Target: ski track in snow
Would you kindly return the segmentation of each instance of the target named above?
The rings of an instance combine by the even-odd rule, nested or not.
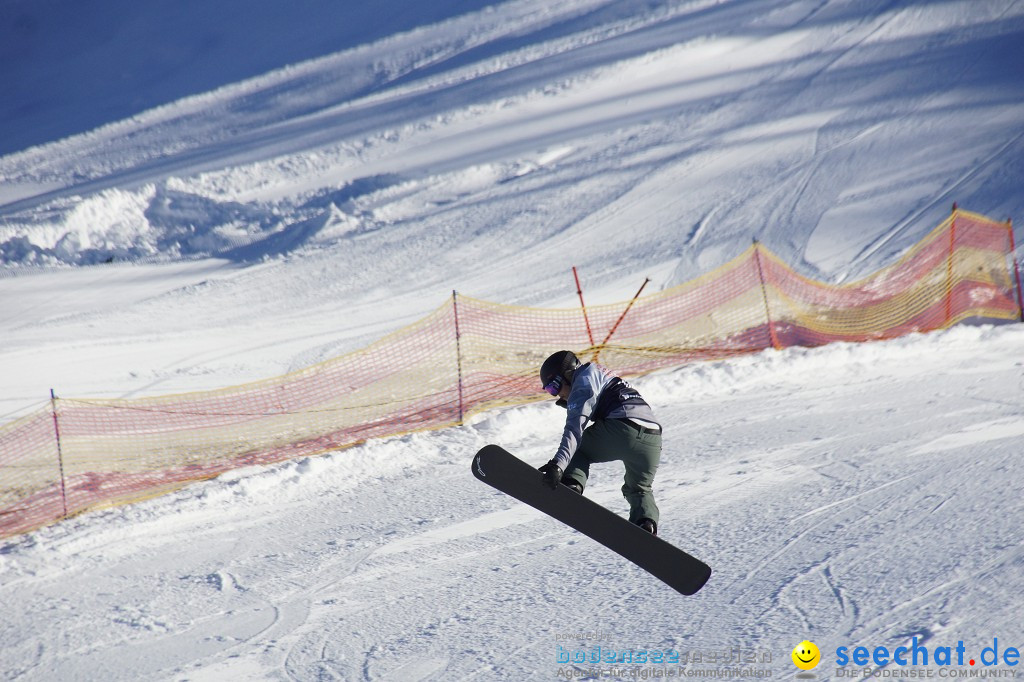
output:
[[[36,409],[49,395],[126,397],[217,388],[292,371],[360,347],[446,303],[452,291],[512,304],[576,307],[571,267],[578,266],[588,305],[626,300],[647,275],[653,291],[687,281],[738,255],[756,237],[808,276],[844,282],[890,263],[945,217],[953,201],[998,219],[1021,214],[1024,2],[1017,0],[575,0],[421,5],[364,27],[324,21],[316,1],[271,24],[260,4],[246,23],[182,29],[163,7],[99,6],[79,29],[47,14],[65,1],[21,6],[0,51],[29,47],[32,26],[83,51],[26,52],[4,76],[16,85],[49,72],[72,99],[125,58],[107,51],[107,26],[153,37],[154,45],[110,43],[168,67],[134,96],[161,105],[117,121],[92,108],[78,120],[39,110],[40,128],[95,129],[0,157],[0,422]],[[788,652],[804,638],[819,644],[824,679],[836,646],[969,645],[1024,646],[1019,610],[1022,568],[1020,453],[1024,438],[1024,334],[1018,326],[969,327],[882,343],[770,352],[658,373],[636,381],[666,427],[665,453],[656,484],[664,537],[708,562],[716,572],[700,594],[686,599],[581,536],[479,484],[468,471],[473,452],[492,441],[537,466],[550,457],[565,413],[542,403],[480,415],[462,428],[381,440],[315,458],[234,472],[148,502],[83,515],[0,544],[0,677],[21,680],[548,680],[558,675],[558,647],[770,652],[775,676],[793,676]],[[190,52],[204,38],[216,55],[244,44],[247,61],[211,71],[206,92],[187,89]],[[624,514],[617,464],[596,467],[586,495]],[[17,95],[0,106],[0,126],[26,126]],[[308,51],[287,38],[315,31]],[[132,97],[104,80],[109,97]],[[136,111],[123,98],[110,111]]]
[[[13,418],[56,390],[63,395],[127,396],[213,388],[284,373],[356,348],[428,312],[448,299],[451,289],[508,303],[575,305],[568,270],[578,265],[590,304],[625,300],[648,275],[654,290],[687,281],[734,257],[756,237],[808,275],[837,280],[853,278],[890,262],[946,216],[952,200],[999,218],[1019,213],[1020,135],[1024,120],[1015,65],[1020,63],[1024,7],[1008,0],[984,4],[853,1],[748,3],[699,1],[654,3],[648,12],[596,0],[578,0],[553,9],[534,0],[521,0],[442,21],[172,103],[95,131],[0,157],[0,264],[0,319],[6,327],[0,367],[9,382],[0,413]],[[130,258],[152,265],[113,265],[71,273],[60,264],[87,264]],[[369,70],[380,77],[357,87],[345,75]],[[111,372],[89,377],[74,366],[112,366]]]

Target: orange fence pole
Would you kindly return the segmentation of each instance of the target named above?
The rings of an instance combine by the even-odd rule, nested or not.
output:
[[[949,231],[949,250],[947,259],[946,308],[946,324],[948,325],[952,318],[953,292],[953,260],[955,248],[956,218],[958,208],[955,202],[952,208],[951,221]]]
[[[761,247],[758,240],[754,238],[755,257],[766,316],[770,340],[773,348],[777,350],[781,350],[781,345],[776,334],[768,299],[767,288],[762,266],[760,251]]]
[[[457,373],[458,393],[458,422],[461,426],[463,422],[464,405],[463,388],[462,363],[461,342],[461,335],[459,325],[457,294],[456,290],[452,291],[452,299],[455,331],[456,345]]]
[[[650,280],[649,278],[645,278],[645,280],[637,292],[628,304],[626,308],[617,320],[595,354],[594,359],[596,361],[602,347],[604,348],[628,312]]]
[[[589,341],[591,347],[595,346],[591,328],[587,314],[586,306],[585,305],[576,266],[573,266],[572,269],[583,314]]]
[[[59,424],[56,405],[56,398],[54,390],[50,388],[51,404],[58,457],[61,489],[61,497],[63,509],[63,517],[66,518],[68,514],[67,508],[65,478],[64,471],[63,456]]]
[[[1024,322],[1024,296],[1022,296],[1021,280],[1016,251],[1012,220],[1007,218],[1007,228],[1009,233],[1010,243],[1010,254],[1013,261],[1014,271],[1016,283],[1020,316],[1021,321]]]

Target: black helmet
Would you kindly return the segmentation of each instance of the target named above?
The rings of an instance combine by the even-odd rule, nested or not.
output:
[[[580,363],[577,357],[573,352],[566,350],[555,352],[545,360],[540,369],[540,379],[542,387],[545,387],[558,377],[567,382],[571,382],[572,374]]]

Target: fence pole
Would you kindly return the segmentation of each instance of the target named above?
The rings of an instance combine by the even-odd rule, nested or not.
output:
[[[56,404],[56,398],[54,389],[50,388],[51,404],[51,409],[53,418],[57,447],[60,477],[61,487],[61,495],[63,510],[63,517],[67,518],[68,515],[66,497],[66,490],[64,470],[61,439]]]
[[[946,306],[946,315],[945,326],[948,327],[952,319],[953,293],[953,280],[954,276],[953,267],[953,259],[955,248],[956,219],[958,207],[954,202],[952,209],[950,228],[949,251],[947,259]]]
[[[594,356],[594,360],[596,363],[601,349],[603,349],[617,329],[619,325],[626,315],[643,290],[650,281],[650,278],[645,278],[644,282],[629,303],[623,312],[617,320],[600,346]]]
[[[781,350],[781,345],[778,340],[775,330],[769,304],[766,282],[763,271],[760,252],[760,244],[756,237],[753,240],[754,252],[758,275],[761,287],[770,340],[773,348],[777,350]]]
[[[457,292],[453,289],[452,296],[455,329],[457,364],[458,412],[458,421],[459,425],[463,425],[464,411],[463,378],[461,347],[461,335],[460,331],[457,298]]]
[[[584,301],[576,266],[573,266],[572,269],[582,310],[589,341],[590,347],[594,348],[594,341],[591,328],[588,317],[586,307]]]
[[[1013,262],[1017,290],[1020,318],[1024,323],[1024,296],[1022,296],[1021,280],[1018,262],[1016,255],[1016,249],[1012,222],[1012,218],[1007,218],[1007,228],[1009,233],[1010,243],[1010,255]]]

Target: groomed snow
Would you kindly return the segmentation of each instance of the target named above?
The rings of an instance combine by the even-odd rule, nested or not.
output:
[[[755,237],[807,276],[841,283],[888,264],[949,215],[952,202],[998,219],[1021,216],[1024,205],[1024,2],[1011,0],[507,0],[503,2],[359,3],[298,2],[142,3],[107,0],[85,12],[72,0],[15,1],[0,8],[0,155],[0,423],[60,396],[126,397],[217,388],[281,374],[363,346],[461,294],[506,303],[566,307],[578,304],[570,267],[578,266],[588,304],[624,301],[650,276],[649,292],[687,281],[740,254]],[[474,450],[491,441],[538,465],[554,451],[563,412],[544,403],[483,415],[462,428],[377,441],[314,459],[229,474],[149,502],[84,515],[0,544],[0,678],[43,680],[565,679],[559,647],[770,654],[773,678],[796,674],[788,653],[805,638],[822,650],[819,680],[836,674],[835,647],[964,646],[976,658],[985,646],[1024,647],[1021,465],[1024,332],[1011,326],[962,328],[882,343],[770,352],[646,376],[637,382],[666,426],[666,450],[656,486],[666,538],[706,560],[716,572],[698,596],[685,599],[591,542],[482,486],[468,472]],[[600,466],[587,494],[621,513],[620,472]]]
[[[666,425],[665,454],[656,485],[664,537],[704,558],[716,570],[709,584],[693,598],[681,596],[590,540],[480,484],[468,471],[471,452],[496,441],[538,466],[549,458],[563,412],[548,402],[491,413],[462,428],[371,442],[352,449],[263,469],[234,472],[153,501],[85,515],[7,543],[0,554],[6,618],[0,621],[4,668],[14,679],[396,679],[558,679],[558,648],[708,652],[731,649],[771,653],[774,677],[795,673],[787,653],[802,639],[812,639],[824,653],[820,679],[831,676],[836,646],[906,646],[915,636],[932,646],[954,646],[962,639],[973,657],[996,636],[1007,646],[1024,642],[1018,599],[1022,572],[1020,471],[1024,329],[967,327],[884,343],[786,350],[659,373],[636,382]],[[597,466],[587,495],[623,513],[619,467]],[[575,636],[600,636],[581,645]]]

